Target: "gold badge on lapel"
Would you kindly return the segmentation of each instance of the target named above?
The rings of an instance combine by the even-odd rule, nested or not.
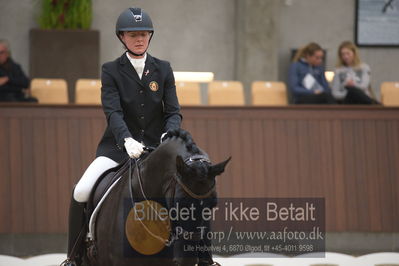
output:
[[[150,90],[155,92],[158,91],[159,87],[158,83],[155,81],[151,81],[149,85],[149,88],[152,89]]]

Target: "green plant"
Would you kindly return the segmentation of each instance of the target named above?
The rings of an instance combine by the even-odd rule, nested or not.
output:
[[[89,29],[91,25],[92,15],[92,0],[42,0],[42,12],[39,19],[39,24],[41,29]]]

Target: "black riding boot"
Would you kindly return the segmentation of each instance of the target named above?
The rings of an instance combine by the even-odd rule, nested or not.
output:
[[[82,260],[84,248],[84,240],[86,232],[85,223],[86,219],[85,214],[85,209],[86,203],[82,203],[75,201],[72,194],[71,204],[70,202],[69,219],[68,244],[67,260],[62,263],[61,266],[79,266],[82,264]]]

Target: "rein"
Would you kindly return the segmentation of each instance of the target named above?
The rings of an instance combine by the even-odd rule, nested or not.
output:
[[[216,183],[215,181],[209,191],[204,194],[199,194],[201,195],[195,193],[184,184],[176,173],[173,177],[175,181],[174,183],[174,188],[177,182],[188,195],[193,198],[198,199],[203,199],[209,197],[215,190]],[[175,234],[171,233],[171,239],[165,239],[155,234],[139,219],[140,222],[146,231],[152,236],[160,241],[166,245],[164,246],[170,247],[176,239]],[[132,172],[132,159],[129,159],[129,189],[130,197],[133,209],[136,211],[134,208],[135,204],[132,187],[132,181],[133,177]],[[140,159],[134,159],[137,170],[137,177],[141,192],[145,200],[148,201],[144,191],[142,181],[140,167],[139,163]],[[206,156],[202,155],[194,155],[183,161],[188,164],[197,161],[206,162],[210,163],[210,160]],[[150,205],[152,209],[160,219],[159,213]]]
[[[139,221],[147,232],[153,237],[164,243],[164,245],[168,247],[171,246],[174,241],[175,240],[173,234],[171,239],[165,239],[153,233],[141,220],[142,219],[138,219]],[[132,168],[131,164],[132,160],[130,158],[129,163],[129,191],[133,209],[136,213],[136,209],[134,209],[135,204],[133,195],[132,186],[132,182],[133,176],[131,172],[131,168]],[[142,183],[141,179],[141,175],[139,163],[139,159],[134,159],[137,170],[139,184],[140,186],[141,192],[145,200],[148,202],[148,200],[144,192]],[[161,218],[156,210],[150,205],[151,209],[157,214],[158,218]],[[170,232],[170,227],[169,230]]]

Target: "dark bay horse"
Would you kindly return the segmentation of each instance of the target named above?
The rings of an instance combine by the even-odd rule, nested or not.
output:
[[[193,141],[189,133],[183,130],[178,130],[168,133],[168,139],[143,159],[136,162],[139,167],[131,168],[123,174],[121,178],[109,194],[103,203],[96,219],[95,236],[96,253],[95,260],[91,260],[91,266],[160,265],[170,265],[189,266],[198,264],[202,266],[213,265],[211,254],[193,251],[187,255],[184,250],[187,243],[206,246],[210,246],[210,239],[199,238],[199,228],[206,228],[209,232],[209,223],[203,221],[200,214],[203,206],[214,207],[216,199],[215,177],[223,172],[230,158],[221,163],[212,165],[207,154],[198,148]],[[126,226],[127,214],[137,202],[145,199],[163,199],[162,204],[169,210],[174,207],[185,207],[193,209],[193,219],[172,221],[167,233],[169,235],[156,254],[143,254],[132,248],[126,236]],[[140,234],[147,233],[147,238],[153,236],[154,243],[163,239],[160,235],[144,226],[144,229],[138,230],[132,234]],[[179,236],[179,234],[190,235],[190,240]]]

